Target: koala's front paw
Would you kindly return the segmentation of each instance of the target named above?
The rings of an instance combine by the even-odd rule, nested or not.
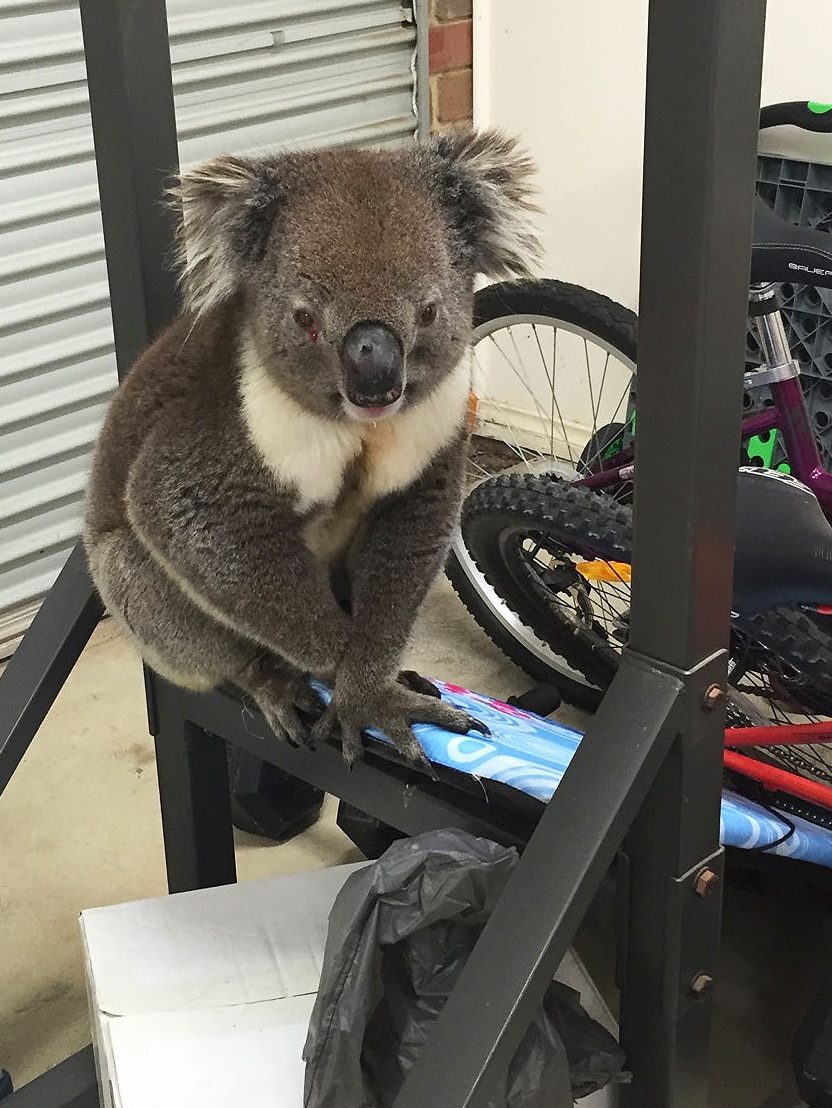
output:
[[[361,689],[352,690],[336,687],[332,701],[323,716],[311,730],[314,742],[340,735],[344,760],[351,766],[363,753],[362,732],[371,727],[383,732],[403,756],[416,765],[428,765],[427,758],[410,725],[417,723],[429,723],[463,735],[472,729],[488,735],[488,728],[462,710],[455,708],[432,695],[424,695],[405,687],[397,680],[377,690]]]

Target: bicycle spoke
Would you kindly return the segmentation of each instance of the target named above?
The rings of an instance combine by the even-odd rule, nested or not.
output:
[[[553,332],[552,365],[552,379],[553,383],[552,394],[552,401],[557,411],[563,435],[563,441],[565,442],[569,456],[569,460],[571,464],[575,465],[575,458],[572,449],[571,441],[566,431],[565,424],[557,398],[557,390],[555,386],[555,382],[557,374],[557,347],[558,329],[554,327]]]
[[[534,391],[525,374],[515,371],[534,403],[539,415],[544,416],[543,409]],[[522,356],[518,348],[513,328],[508,328],[509,336],[518,359],[522,362]],[[545,361],[544,363],[544,372],[545,370]],[[547,381],[549,380],[547,372]]]
[[[482,371],[481,434],[495,435],[505,442],[507,463],[518,457],[517,473],[524,466],[572,479],[584,450],[592,466],[600,456],[599,448],[587,449],[588,434],[596,432],[617,398],[616,361],[633,374],[635,347],[635,316],[626,310],[586,291],[558,282],[541,282],[539,290],[525,283],[478,291],[474,351]],[[511,540],[491,564],[496,575],[503,575],[506,597],[501,596],[501,584],[486,573],[481,580],[460,549],[454,567],[455,587],[481,624],[497,609],[497,599],[510,605],[509,594],[528,606],[509,632],[520,651],[530,652],[578,688],[585,687],[587,704],[592,703],[612,672],[626,629],[629,595],[626,583],[599,588],[582,580],[571,555],[555,549],[545,535],[512,531]],[[471,546],[487,535],[471,502]],[[471,493],[484,506],[492,495],[497,502],[497,487],[488,482]],[[476,456],[471,473],[492,464],[487,451]],[[558,651],[558,633],[576,646],[572,653]],[[581,357],[587,372],[587,387],[580,386]],[[619,409],[626,404],[629,384],[618,402]],[[606,633],[620,640],[606,645]],[[548,458],[564,463],[549,468]],[[551,343],[545,335],[545,327],[552,329]],[[469,547],[468,536],[459,536]]]
[[[592,374],[589,357],[587,340],[584,336],[583,340],[585,352],[585,358],[587,373],[587,381],[590,400],[590,408],[592,415],[592,436],[597,435],[597,410],[595,404],[592,385]]]
[[[609,365],[610,353],[606,351],[606,355],[598,393],[598,409],[599,411]],[[597,418],[597,411],[596,416]]]
[[[527,551],[530,559],[534,560],[537,556],[541,549],[541,542],[533,540],[529,539],[531,540],[526,540],[533,544],[531,549]]]
[[[613,413],[612,414],[609,422],[615,422],[621,411],[622,406],[629,397],[632,387],[632,378],[627,382],[625,386],[620,399]]]
[[[549,386],[551,402],[550,405],[549,426],[550,436],[549,444],[550,456],[554,457],[554,415],[556,404],[556,398],[554,376],[555,369],[554,364],[550,375],[536,325],[532,324],[532,330]],[[557,327],[554,330],[555,337],[557,334]],[[561,424],[563,427],[563,421],[561,418]]]
[[[791,696],[799,675],[786,666],[767,649],[746,644],[733,669],[730,678],[732,684],[760,702],[764,714],[768,716],[774,726],[793,725],[804,720],[816,722],[826,718],[801,709],[795,699],[784,703],[781,695]],[[771,758],[797,774],[829,783],[832,778],[832,747],[828,744],[774,745],[756,749],[765,758]],[[783,682],[783,692],[772,684],[772,674],[776,682]]]
[[[554,373],[554,365],[551,374],[547,364],[540,340],[536,324],[530,324],[540,356],[549,387],[553,394],[555,390]],[[557,334],[557,328],[553,328],[555,335]]]
[[[615,624],[619,623],[621,618],[621,612],[614,606],[606,595],[604,589],[596,589],[593,598],[593,603],[600,606],[602,610],[606,610]]]
[[[545,413],[539,401],[525,375],[513,362],[501,345],[494,336],[494,334],[490,334],[488,338],[504,360],[530,397],[538,415],[545,425]],[[508,328],[511,341],[515,348],[515,352],[519,355],[511,328]],[[509,429],[514,433],[514,428],[508,423]]]
[[[602,586],[596,585],[592,592],[586,591],[584,595],[587,604],[593,612],[593,619],[600,626],[604,626],[611,635],[621,628],[623,615],[629,610],[630,603],[629,584],[621,578],[621,587],[607,581]],[[583,623],[586,623],[585,613],[579,608],[574,592],[571,588],[553,592],[546,581],[538,578],[538,586],[546,591],[551,601]],[[534,549],[526,552],[531,560],[540,552],[541,548],[546,549],[553,563],[557,560],[563,568],[574,567],[568,556],[554,554],[539,542],[535,542]],[[555,566],[550,564],[549,568],[555,571]]]
[[[475,471],[476,476],[486,479],[494,475],[469,455],[467,462],[469,471]]]

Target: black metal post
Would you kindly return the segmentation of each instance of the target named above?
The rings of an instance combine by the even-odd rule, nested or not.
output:
[[[727,643],[731,600],[736,472],[740,449],[742,370],[744,360],[765,0],[651,0],[649,22],[638,364],[638,457],[635,494],[635,563],[630,643],[633,649],[686,671]]]
[[[518,866],[441,1015],[427,1045],[396,1102],[396,1108],[416,1108],[429,1102],[435,1108],[482,1108],[490,1101],[493,1083],[502,1076],[581,922],[679,729],[678,706],[685,690],[683,682],[633,654],[626,656],[567,771],[531,837]]]
[[[652,0],[649,19],[639,351],[638,452],[635,493],[635,549],[630,646],[682,675],[712,660],[716,684],[724,685],[732,583],[734,514],[744,358],[765,0]],[[720,876],[719,811],[722,778],[723,710],[714,695],[703,701],[703,683],[689,682],[680,715],[680,734],[626,843],[630,886],[627,958],[622,970],[621,1036],[635,1080],[621,1095],[626,1108],[706,1105],[709,1021],[718,952],[721,898],[711,877],[697,888],[699,874]]]
[[[398,1100],[395,1108],[481,1108],[514,1051],[595,889],[622,827],[650,784],[652,768],[668,754],[630,841],[629,945],[621,1028],[635,1079],[625,1098],[635,1108],[705,1108],[708,1004],[699,1000],[712,976],[719,924],[718,899],[696,896],[697,874],[709,863],[717,867],[722,712],[703,710],[706,690],[724,678],[731,581],[734,488],[739,444],[740,396],[764,14],[764,0],[650,0],[639,382],[639,439],[632,649],[549,807]],[[592,831],[581,812],[591,796],[599,825]]]
[[[179,310],[175,282],[169,265],[175,215],[163,202],[164,190],[179,165],[165,0],[79,0],[82,23],[118,370],[121,379],[139,354]]]
[[[236,871],[225,741],[180,717],[166,719],[156,736],[155,746],[169,892],[173,893],[233,883],[236,879]]]

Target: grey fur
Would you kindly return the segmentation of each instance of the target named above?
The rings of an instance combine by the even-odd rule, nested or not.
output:
[[[134,638],[149,665],[184,686],[208,688],[229,680],[251,695],[274,729],[295,743],[340,734],[346,759],[360,755],[362,729],[383,728],[407,757],[423,757],[410,725],[425,720],[464,733],[476,721],[425,692],[413,675],[398,677],[400,661],[419,606],[445,557],[461,501],[468,379],[466,365],[475,271],[504,275],[525,271],[535,246],[524,223],[528,209],[530,164],[504,136],[486,134],[404,150],[295,152],[259,159],[221,158],[184,174],[175,192],[185,211],[178,245],[186,310],[141,356],[113,401],[97,444],[86,507],[85,543],[93,577],[107,606]],[[406,386],[400,407],[369,421],[344,399],[340,353],[345,334],[359,321],[376,321],[394,333],[404,352]],[[308,674],[332,683],[333,701],[309,736],[297,712],[309,707]],[[424,323],[426,304],[436,305],[435,320]]]

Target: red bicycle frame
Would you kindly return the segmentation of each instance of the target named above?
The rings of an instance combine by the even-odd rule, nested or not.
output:
[[[785,792],[823,807],[832,810],[832,787],[803,777],[790,771],[757,760],[732,749],[725,749],[724,754],[724,763],[727,768],[751,778],[772,792]],[[776,725],[757,727],[727,728],[725,732],[725,746],[731,748],[746,747],[804,745],[820,742],[832,742],[832,720],[812,723]]]

